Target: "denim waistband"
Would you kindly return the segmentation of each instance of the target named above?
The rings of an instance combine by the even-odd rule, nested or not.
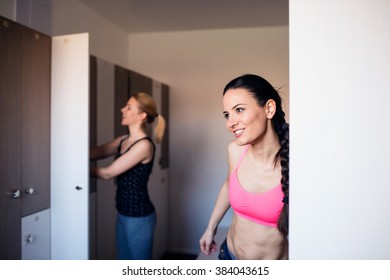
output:
[[[236,260],[237,258],[236,256],[229,251],[227,244],[227,240],[226,237],[223,243],[222,243],[220,247],[220,251],[218,257],[219,260]]]

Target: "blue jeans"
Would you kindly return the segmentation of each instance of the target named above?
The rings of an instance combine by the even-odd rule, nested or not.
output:
[[[130,217],[119,214],[117,215],[116,230],[117,255],[119,260],[143,260],[152,259],[154,232],[157,218],[156,215],[156,211],[148,216],[140,217]]]
[[[222,243],[220,247],[220,251],[218,257],[219,260],[234,260],[238,259],[229,251],[227,244],[227,240],[225,239],[223,243]]]

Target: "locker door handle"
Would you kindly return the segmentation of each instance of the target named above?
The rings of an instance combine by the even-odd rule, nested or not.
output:
[[[33,243],[34,239],[34,236],[31,234],[29,234],[26,239],[27,244],[29,244]]]
[[[34,188],[27,188],[29,189],[25,189],[25,193],[30,194],[32,195],[35,191]]]
[[[11,196],[14,200],[15,199],[19,198],[21,195],[21,194],[20,190],[17,190],[13,192],[12,191]]]

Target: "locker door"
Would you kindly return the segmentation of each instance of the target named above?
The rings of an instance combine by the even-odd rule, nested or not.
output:
[[[88,203],[89,191],[89,51],[88,34],[83,33],[74,35],[58,36],[52,38],[52,73],[51,132],[51,253],[52,259],[75,259],[80,260],[89,258],[89,207]]]
[[[168,249],[169,203],[169,194],[168,169],[162,167],[163,148],[163,143],[156,144],[156,155],[152,173],[149,182],[149,190],[152,202],[155,205],[158,218],[157,223],[154,240],[154,259],[160,258]],[[153,97],[156,102],[158,112],[166,119],[166,115],[163,109],[166,96],[162,84],[156,81],[153,81]],[[167,136],[167,129],[164,135],[164,140]]]
[[[109,260],[116,259],[115,230],[116,217],[115,198],[116,187],[114,178],[109,180],[97,180],[96,214],[96,257],[100,260]],[[121,121],[114,119],[120,111],[114,108],[116,98],[115,93],[119,88],[116,82],[119,77],[115,75],[119,69],[113,64],[105,61],[101,59],[97,59],[97,140],[97,145],[111,141],[114,137],[114,123]],[[98,166],[106,166],[112,162],[112,157],[98,161]],[[121,77],[127,82],[127,78],[123,77],[128,70],[123,69]],[[127,95],[123,101],[124,103],[119,105],[123,106],[127,100]]]
[[[120,110],[124,107],[128,100],[130,95],[129,90],[129,70],[126,69],[119,66],[115,66],[115,88],[114,111],[114,123],[115,131],[114,133],[115,137],[129,133],[127,127],[121,125],[122,114]]]
[[[0,17],[0,121],[0,259],[20,259],[21,255],[20,238],[21,194],[21,103],[22,89],[20,79],[22,75],[22,27],[15,23]],[[12,197],[14,192],[15,198]]]
[[[142,92],[146,93],[150,95],[153,95],[153,80],[150,78],[138,73],[133,71],[129,71],[130,78],[129,79],[130,96],[133,95],[138,92]]]
[[[22,252],[22,260],[50,260],[50,209],[45,209],[45,210],[32,214],[22,218],[22,232],[21,236]]]
[[[23,196],[22,203],[22,217],[50,207],[50,97],[51,61],[51,38],[45,35],[28,28],[23,28],[23,78],[22,85],[23,89],[22,102],[22,189]]]

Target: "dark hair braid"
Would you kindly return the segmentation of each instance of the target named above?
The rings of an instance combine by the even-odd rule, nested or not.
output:
[[[242,76],[241,76],[234,79],[225,86],[223,93],[224,95],[228,89],[244,88],[251,92],[259,105],[259,106],[264,107],[268,100],[273,99],[276,104],[276,111],[272,121],[273,126],[278,137],[279,143],[281,147],[275,156],[275,163],[280,160],[282,177],[281,182],[284,195],[283,202],[284,204],[278,220],[277,228],[286,239],[288,235],[288,226],[289,209],[288,205],[289,195],[289,126],[285,120],[285,114],[282,109],[281,105],[282,101],[278,91],[265,79],[259,76],[251,74],[247,74]]]
[[[289,201],[289,126],[286,122],[283,115],[283,118],[274,117],[272,120],[276,132],[278,136],[281,147],[275,157],[276,161],[278,159],[280,160],[282,177],[281,182],[284,195],[283,201],[284,203],[282,210],[278,219],[278,229],[286,239],[288,235],[289,227],[288,219],[289,215],[289,209],[288,205]]]

